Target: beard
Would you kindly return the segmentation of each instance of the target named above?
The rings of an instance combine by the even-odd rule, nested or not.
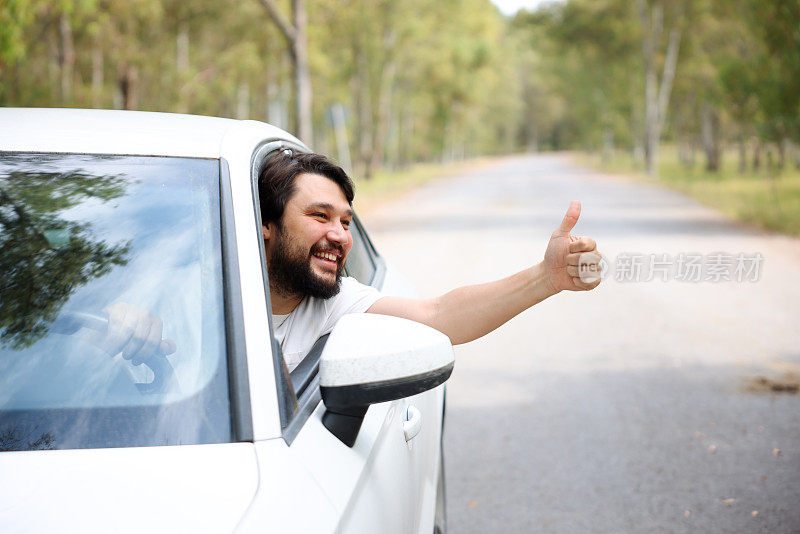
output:
[[[307,253],[293,243],[291,237],[287,235],[279,223],[277,229],[275,247],[268,263],[268,272],[271,289],[285,295],[299,295],[327,299],[333,297],[340,291],[341,283],[341,277],[344,265],[341,260],[338,264],[334,281],[323,278],[314,273],[311,267],[311,256],[315,253],[322,250],[341,249],[333,245],[324,246],[319,243],[315,244]]]

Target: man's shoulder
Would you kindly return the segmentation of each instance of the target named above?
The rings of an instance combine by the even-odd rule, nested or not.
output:
[[[306,296],[298,307],[307,310],[317,310],[325,308],[330,308],[332,305],[365,295],[379,293],[374,287],[365,284],[352,277],[341,277],[340,288],[336,295],[326,299],[310,296]]]
[[[361,312],[366,311],[375,301],[381,297],[381,293],[375,288],[369,285],[364,284],[352,277],[343,277],[341,280],[340,292],[326,302],[328,310],[335,313],[337,311],[342,313]]]
[[[342,277],[341,282],[341,287],[340,292],[347,290],[357,290],[369,288],[374,289],[373,287],[363,283],[352,277],[348,276],[349,277]]]

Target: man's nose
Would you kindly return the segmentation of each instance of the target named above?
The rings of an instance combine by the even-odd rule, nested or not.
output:
[[[333,222],[330,227],[327,234],[328,240],[336,243],[342,245],[346,244],[349,238],[346,230],[341,223],[337,222]]]

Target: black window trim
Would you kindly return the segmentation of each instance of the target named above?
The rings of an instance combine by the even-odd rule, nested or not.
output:
[[[226,335],[231,426],[234,442],[252,442],[254,438],[248,373],[243,324],[243,310],[234,220],[229,166],[226,158],[219,158],[220,178],[220,201],[222,245],[222,267],[224,310]]]

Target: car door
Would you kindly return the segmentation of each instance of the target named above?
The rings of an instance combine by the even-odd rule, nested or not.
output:
[[[419,531],[423,519],[419,502],[423,496],[420,490],[427,447],[415,446],[415,440],[406,441],[403,426],[408,417],[408,399],[373,405],[369,408],[355,443],[348,448],[321,423],[325,408],[321,401],[317,376],[313,370],[301,376],[288,373],[277,344],[273,343],[282,432],[292,459],[307,470],[327,497],[338,515],[337,524],[331,527],[338,532],[366,532],[405,533]],[[387,279],[384,267],[378,260],[360,226],[353,226],[354,245],[347,268],[348,274],[381,288]],[[285,149],[285,145],[264,147],[254,160],[253,177],[257,176],[260,165],[278,149]],[[324,344],[324,338],[305,359],[317,360]],[[425,411],[434,401],[420,394]]]
[[[434,518],[439,468],[441,457],[441,440],[444,394],[445,386],[442,385],[434,389],[399,401],[401,413],[405,414],[405,419],[419,418],[421,422],[420,432],[408,444],[412,467],[407,476],[411,478],[416,497],[415,506],[415,513],[419,527],[416,531],[427,533],[431,531]],[[416,298],[418,294],[405,277],[381,256],[379,256],[361,221],[356,217],[356,224],[352,231],[354,243],[346,268],[347,274],[356,278],[363,283],[371,283],[380,289],[383,294],[403,297]]]

